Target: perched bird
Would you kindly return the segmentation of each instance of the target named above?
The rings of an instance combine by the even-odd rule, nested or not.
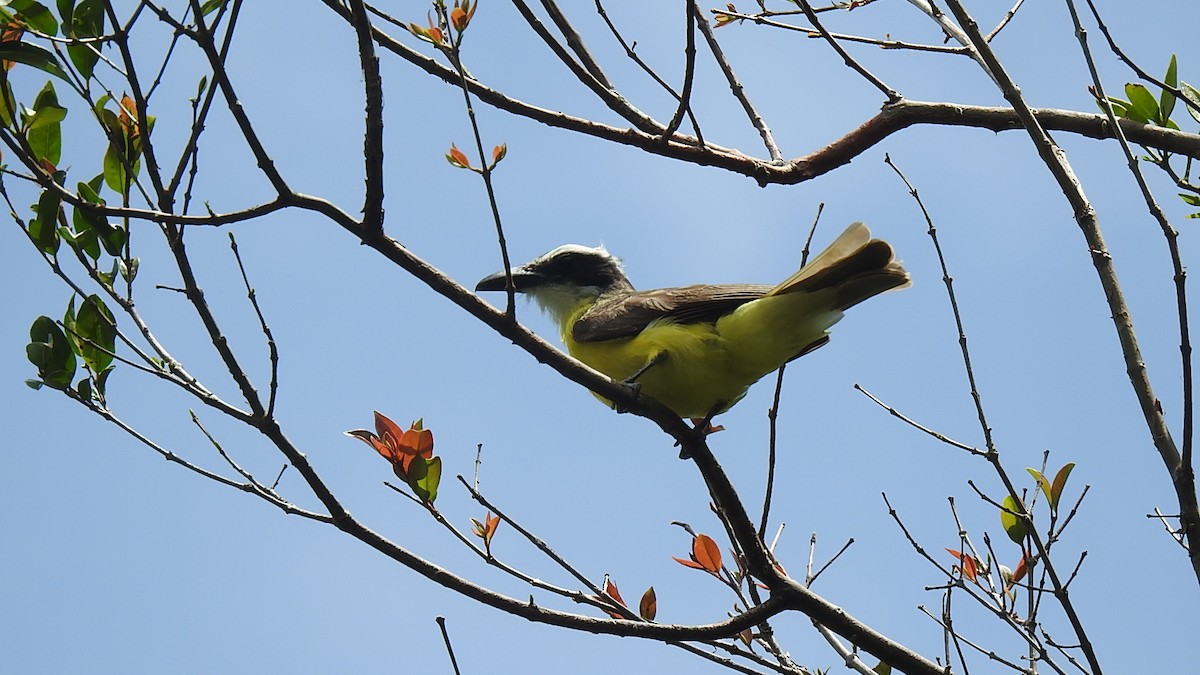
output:
[[[560,327],[563,342],[571,355],[610,377],[633,384],[684,418],[708,419],[737,403],[752,384],[789,361],[828,343],[828,329],[843,317],[843,311],[882,292],[908,286],[911,280],[886,241],[872,238],[866,225],[856,222],[800,270],[778,285],[697,285],[636,292],[623,270],[619,260],[604,249],[566,244],[510,271],[515,290],[532,298]],[[476,291],[505,291],[506,275],[503,271],[485,277],[476,285]]]

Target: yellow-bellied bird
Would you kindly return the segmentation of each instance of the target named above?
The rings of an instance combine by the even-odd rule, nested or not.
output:
[[[698,285],[636,292],[617,258],[603,249],[566,244],[510,271],[515,290],[531,298],[560,325],[563,343],[572,356],[614,379],[632,383],[682,417],[700,419],[723,412],[743,397],[749,386],[787,362],[821,347],[829,340],[828,331],[850,307],[885,291],[908,286],[911,280],[886,241],[872,238],[866,225],[854,222],[828,247],[790,277],[776,286],[744,284]],[[476,291],[500,291],[506,289],[506,274],[500,271],[479,281]]]

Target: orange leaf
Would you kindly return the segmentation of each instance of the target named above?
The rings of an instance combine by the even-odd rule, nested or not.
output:
[[[414,422],[410,430],[404,431],[389,418],[376,411],[374,415],[375,419],[376,433],[363,430],[348,431],[346,434],[359,439],[371,446],[382,456],[390,462],[396,475],[407,482],[410,465],[416,456],[428,460],[433,459],[433,437],[431,431],[422,428],[421,421]]]
[[[444,41],[444,35],[440,28],[435,26],[432,26],[425,30],[425,34],[436,44],[441,45]]]
[[[374,447],[372,440],[375,436],[372,432],[362,429],[357,429],[344,432],[346,435],[357,438]]]
[[[672,559],[685,566],[690,568],[703,570],[704,568],[699,564],[692,560],[684,559],[672,556]]]
[[[466,27],[469,20],[468,14],[461,7],[456,7],[451,10],[449,19],[454,28],[461,33]]]
[[[694,538],[693,545],[693,558],[703,569],[715,575],[722,569],[722,561],[720,549],[716,542],[706,535],[700,534]]]
[[[1014,585],[1023,578],[1034,564],[1033,558],[1026,553],[1019,562],[1016,568],[1013,572],[1009,584],[1010,587]]]
[[[419,420],[410,430],[405,431],[399,441],[399,446],[402,452],[422,456],[428,459],[433,457],[433,435],[430,430],[422,428]]]
[[[644,619],[648,621],[653,621],[656,615],[657,604],[656,595],[652,585],[645,592],[642,597],[639,604],[639,615]]]
[[[961,564],[960,567],[964,576],[971,581],[975,581],[977,574],[977,566],[974,557],[952,549],[946,548],[945,550],[957,558],[958,558]]]
[[[136,121],[136,105],[134,101],[128,94],[124,94],[120,102],[120,112],[119,116],[123,124],[128,127],[129,122]]]
[[[507,153],[507,144],[501,144],[494,147],[492,155],[493,161],[493,165],[504,159]]]
[[[11,22],[3,25],[0,29],[0,42],[16,42],[20,40],[24,32],[24,27],[16,21]],[[17,62],[6,60],[0,62],[0,66],[6,71],[11,69]]]
[[[622,598],[616,585],[606,576],[604,579],[602,586],[602,591],[623,607],[628,607]]]
[[[464,153],[456,147],[456,145],[452,144],[450,151],[445,155],[448,162],[459,168],[470,168],[470,161]]]
[[[360,429],[345,432],[346,435],[357,438],[370,446],[374,449],[382,456],[390,461],[393,454],[390,448],[378,437],[370,431]]]
[[[483,523],[473,518],[471,519],[472,525],[472,532],[483,540],[486,549],[490,549],[490,543],[500,522],[500,518],[488,512]]]

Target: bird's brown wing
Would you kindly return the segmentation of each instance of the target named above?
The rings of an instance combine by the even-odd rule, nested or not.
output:
[[[603,298],[577,320],[572,329],[572,337],[579,342],[593,342],[635,336],[656,320],[666,320],[683,324],[715,321],[745,303],[762,297],[773,288],[768,285],[731,284],[727,285],[700,285],[643,291]]]

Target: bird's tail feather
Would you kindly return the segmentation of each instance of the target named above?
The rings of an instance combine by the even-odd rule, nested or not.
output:
[[[880,239],[872,239],[869,229],[862,222],[854,222],[837,239],[794,274],[766,294],[770,296],[801,292],[810,293],[830,288],[836,289],[835,310],[845,310],[869,298],[889,290],[906,287],[911,283],[910,277],[901,264],[895,260],[892,246]]]

